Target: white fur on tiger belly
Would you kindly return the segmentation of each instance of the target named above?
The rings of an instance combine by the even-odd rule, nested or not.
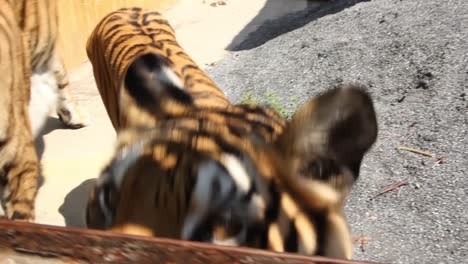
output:
[[[33,73],[31,80],[31,94],[29,108],[29,114],[33,136],[36,138],[42,129],[46,122],[47,118],[53,109],[57,102],[58,97],[57,88],[57,82],[53,73],[49,72],[43,73]]]

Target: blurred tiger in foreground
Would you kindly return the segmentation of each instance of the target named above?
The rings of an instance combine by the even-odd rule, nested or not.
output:
[[[60,118],[66,125],[76,128],[88,125],[88,119],[85,114],[80,113],[73,99],[69,90],[67,73],[56,49],[57,35],[57,11],[56,2],[51,0],[26,0],[10,1],[0,0],[0,71],[2,75],[0,82],[0,179],[4,186],[2,202],[7,218],[30,221],[34,220],[34,204],[37,191],[37,179],[39,171],[38,161],[33,138],[38,135],[55,103]]]
[[[173,29],[159,13],[134,8],[118,10],[108,15],[98,24],[87,43],[87,52],[93,66],[98,88],[111,120],[118,133],[118,141],[115,154],[100,176],[88,202],[86,217],[88,227],[125,233],[209,242],[224,245],[247,246],[258,248],[344,258],[351,258],[352,246],[349,228],[343,212],[343,205],[353,183],[358,177],[361,160],[376,139],[377,125],[372,100],[360,87],[351,85],[336,88],[311,100],[297,111],[291,120],[285,120],[271,108],[255,105],[232,105],[212,81],[190,58],[177,43]]]

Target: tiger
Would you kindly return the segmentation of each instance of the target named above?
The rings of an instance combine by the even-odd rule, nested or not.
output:
[[[8,219],[30,221],[34,220],[34,203],[37,191],[37,176],[39,172],[39,162],[36,152],[28,114],[28,108],[30,92],[30,65],[28,61],[28,54],[24,52],[23,45],[20,37],[21,31],[16,21],[14,12],[10,4],[5,0],[0,0],[0,71],[4,75],[0,79],[0,178],[2,185],[4,185],[3,192],[2,206],[4,207],[5,215]]]
[[[39,173],[39,162],[34,143],[34,138],[38,137],[52,108],[56,105],[57,113],[63,123],[72,128],[80,128],[89,124],[90,119],[77,105],[71,93],[69,86],[68,74],[56,48],[58,31],[57,10],[57,2],[50,0],[1,0],[0,5],[1,19],[0,46],[0,65],[3,76],[0,82],[0,177],[3,188],[3,194],[2,205],[4,209],[6,218],[15,220],[34,221],[35,217],[35,200],[38,188],[37,181]]]
[[[60,55],[57,47],[58,43],[58,11],[57,0],[8,0],[14,12],[16,21],[20,28],[25,48],[28,50],[31,66],[31,91],[29,113],[34,138],[38,136],[45,124],[48,116],[55,107],[59,119],[68,127],[76,129],[84,127],[90,124],[91,120],[88,114],[82,109],[78,105],[71,91],[68,74],[62,58]]]
[[[178,43],[174,31],[166,19],[158,12],[135,7],[121,9],[111,12],[98,23],[87,42],[87,54],[92,65],[97,87],[110,119],[117,133],[115,151],[109,162],[105,165],[89,195],[85,217],[87,227],[121,233],[205,242],[228,246],[243,246],[276,251],[350,259],[352,255],[352,244],[349,226],[344,213],[344,205],[353,184],[358,179],[361,161],[376,140],[378,128],[372,98],[363,86],[353,83],[339,85],[303,104],[290,119],[285,119],[271,107],[252,104],[232,104],[204,71],[195,63]]]

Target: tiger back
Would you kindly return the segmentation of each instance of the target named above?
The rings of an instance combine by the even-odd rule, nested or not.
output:
[[[146,54],[154,54],[155,60],[161,60],[161,71],[167,79],[163,81],[182,87],[192,95],[196,106],[206,107],[210,106],[221,107],[228,105],[228,101],[214,83],[194,62],[177,42],[174,31],[167,21],[157,12],[144,12],[139,8],[119,10],[108,15],[99,22],[89,39],[87,45],[87,53],[93,66],[95,80],[108,114],[115,129],[119,130],[124,127],[141,126],[154,126],[157,119],[164,118],[165,111],[176,111],[177,105],[167,106],[166,110],[161,110],[156,116],[135,105],[134,100],[127,90],[123,88],[125,81],[123,77],[134,59]]]
[[[98,87],[109,115],[118,133],[115,154],[102,172],[89,198],[86,214],[87,225],[91,228],[108,229],[118,232],[209,242],[223,245],[242,246],[343,258],[351,258],[352,246],[348,224],[343,212],[344,201],[358,175],[362,158],[375,141],[377,133],[376,118],[371,97],[359,85],[347,85],[335,88],[311,100],[301,107],[290,120],[285,120],[271,108],[255,105],[231,105],[206,75],[184,54],[185,61],[172,58],[175,40],[167,22],[157,13],[134,8],[119,10],[110,14],[99,23],[88,41],[88,55],[92,63]],[[189,82],[196,79],[210,80],[202,82]],[[156,45],[154,39],[165,39]]]

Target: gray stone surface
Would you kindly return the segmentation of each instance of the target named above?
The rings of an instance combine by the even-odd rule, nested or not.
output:
[[[313,10],[266,24],[262,34],[252,34],[250,41],[262,43],[261,35],[279,31],[281,26],[306,21],[305,25],[268,41],[262,45],[248,45],[256,48],[236,52],[209,70],[210,74],[233,101],[239,101],[249,91],[260,98],[268,93],[276,93],[284,106],[293,109],[297,106],[287,99],[295,96],[301,103],[339,82],[358,82],[367,86],[374,99],[379,121],[379,136],[377,142],[364,161],[360,178],[353,191],[346,209],[354,235],[369,236],[369,241],[363,253],[356,243],[354,258],[395,263],[468,263],[468,174],[467,143],[468,103],[468,0],[373,0],[359,3],[329,14],[314,17]],[[429,151],[446,158],[446,163],[435,165],[435,159],[396,149],[401,145]],[[400,181],[410,181],[408,185],[371,199],[387,186]]]

